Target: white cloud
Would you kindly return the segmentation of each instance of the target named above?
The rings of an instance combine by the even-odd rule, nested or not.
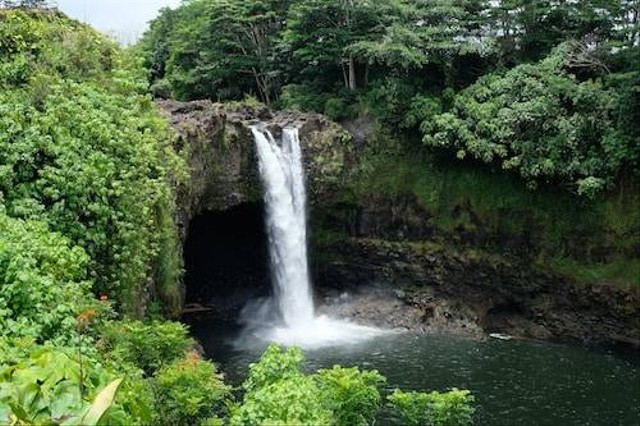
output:
[[[69,16],[89,24],[100,31],[110,35],[123,44],[129,44],[134,42],[140,37],[147,27],[149,21],[154,18],[162,7],[177,7],[182,0],[58,0],[58,8]]]

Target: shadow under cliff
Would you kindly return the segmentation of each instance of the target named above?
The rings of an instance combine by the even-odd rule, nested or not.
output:
[[[269,294],[269,263],[267,241],[263,216],[263,204],[259,202],[241,204],[228,210],[220,211],[208,211],[195,216],[190,222],[184,249],[186,300],[187,304],[196,304],[212,308],[214,314],[229,318],[234,316],[247,300]]]

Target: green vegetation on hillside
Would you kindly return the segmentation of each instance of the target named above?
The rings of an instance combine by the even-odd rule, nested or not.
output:
[[[173,214],[172,184],[185,176],[184,166],[172,147],[173,133],[146,94],[142,71],[111,42],[92,30],[53,12],[26,13],[16,10],[0,14],[0,195],[5,213],[13,218],[44,221],[50,231],[61,233],[88,256],[86,273],[95,293],[103,293],[114,298],[130,313],[135,313],[154,264],[167,261],[157,256],[166,238],[175,244],[177,236],[173,220],[163,219]],[[154,276],[156,282],[176,279],[180,269],[171,271],[156,268],[168,276]]]
[[[173,220],[174,184],[185,175],[184,166],[172,147],[173,134],[145,92],[144,73],[132,58],[127,58],[116,45],[88,27],[52,11],[27,11],[15,9],[0,12],[0,231],[0,424],[133,424],[158,422],[154,389],[161,368],[181,378],[187,374],[173,364],[188,361],[207,373],[201,385],[225,389],[210,363],[188,355],[193,345],[182,325],[171,323],[141,323],[115,320],[125,314],[139,315],[149,296],[163,303],[168,312],[179,308],[179,300],[169,299],[177,289],[181,261],[176,257],[177,231]],[[153,364],[141,363],[156,354]]]
[[[516,0],[496,3],[484,0],[377,0],[268,0],[260,1],[190,0],[175,10],[163,9],[138,47],[150,71],[149,76],[155,94],[183,99],[209,98],[230,101],[250,94],[273,106],[320,111],[338,120],[367,114],[399,133],[415,134],[420,126],[426,146],[466,161],[473,159],[516,173],[532,187],[558,187],[581,196],[596,197],[614,187],[622,176],[639,175],[640,145],[638,92],[640,88],[638,10],[633,1],[592,1],[570,2]]]
[[[578,198],[558,188],[545,188],[535,191],[527,190],[524,184],[513,176],[485,169],[481,164],[455,164],[455,159],[407,150],[402,147],[395,146],[384,149],[378,147],[363,154],[361,167],[343,190],[335,205],[328,212],[335,215],[353,215],[360,203],[368,203],[381,197],[397,201],[399,207],[406,201],[414,202],[429,215],[429,220],[423,225],[432,229],[436,240],[455,241],[456,246],[476,248],[493,253],[523,257],[535,266],[559,273],[580,284],[605,284],[625,288],[640,286],[639,243],[637,225],[640,221],[640,193],[637,182],[630,180],[621,182],[616,189],[606,196],[595,199]],[[322,237],[332,229],[318,216],[315,230]],[[333,235],[333,239],[345,238],[347,235]]]
[[[238,402],[213,363],[202,359],[184,324],[157,319],[157,310],[147,309],[155,302],[172,316],[180,309],[179,280],[181,272],[175,211],[176,186],[187,178],[185,165],[173,145],[175,136],[147,93],[144,72],[138,60],[95,31],[55,11],[0,8],[0,425],[107,425],[170,424],[174,425],[293,424],[308,420],[321,424],[365,424],[373,421],[383,402],[379,387],[385,380],[378,372],[336,367],[307,376],[300,371],[301,353],[294,348],[283,354],[277,347],[269,348],[259,363],[253,365],[241,398]],[[457,406],[442,404],[450,399],[450,393],[432,393],[427,407],[421,402],[398,405],[399,413],[415,409],[426,412],[436,425],[468,424],[474,398],[466,394]],[[23,2],[19,5],[34,6],[43,2]],[[441,422],[443,413],[453,421]]]
[[[538,63],[520,65],[501,76],[493,74],[485,77],[456,96],[451,111],[423,122],[424,142],[431,146],[457,149],[457,157],[462,160],[467,155],[486,163],[496,163],[505,170],[514,170],[531,185],[542,183],[558,183],[581,195],[593,196],[606,188],[611,188],[620,174],[637,168],[639,164],[640,147],[634,146],[640,133],[623,131],[617,124],[620,120],[620,103],[625,101],[614,88],[605,86],[601,81],[588,80],[581,82],[571,73],[585,54],[579,45],[568,43],[560,46],[550,55]]]

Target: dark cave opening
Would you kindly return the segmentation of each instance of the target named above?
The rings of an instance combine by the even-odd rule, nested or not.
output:
[[[248,299],[265,296],[269,293],[269,264],[267,238],[263,216],[263,203],[246,203],[224,211],[207,211],[190,220],[188,233],[184,248],[186,299],[187,304],[196,303],[213,308],[214,312],[221,315],[235,315]]]

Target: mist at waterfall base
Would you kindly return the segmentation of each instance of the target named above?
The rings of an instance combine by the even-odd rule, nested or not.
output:
[[[298,130],[293,128],[283,128],[282,139],[279,144],[268,130],[254,126],[252,130],[256,147],[266,209],[266,223],[274,297],[249,301],[239,315],[243,330],[235,342],[238,347],[260,346],[266,341],[311,348],[357,342],[381,334],[385,331],[323,316],[315,316],[307,259],[306,204],[305,178]]]

